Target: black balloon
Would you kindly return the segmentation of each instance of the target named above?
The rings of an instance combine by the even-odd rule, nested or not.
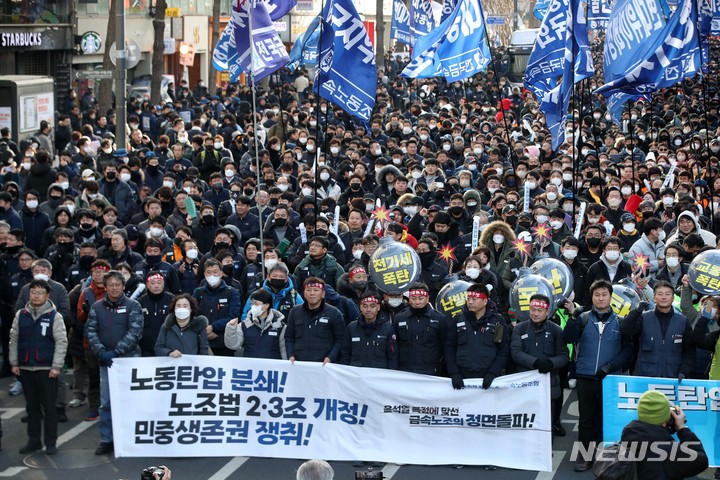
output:
[[[467,300],[467,289],[472,285],[469,281],[457,280],[445,285],[439,292],[436,298],[435,305],[436,310],[450,317],[454,317],[460,313],[465,305]]]
[[[691,263],[688,272],[690,286],[695,290],[704,295],[716,295],[720,294],[720,250],[714,249],[700,253],[696,256]]]
[[[559,260],[552,258],[544,258],[535,261],[530,267],[531,273],[539,275],[549,280],[554,289],[554,294],[558,297],[569,298],[574,288],[574,276],[568,265]]]
[[[550,310],[548,316],[552,316],[556,309],[556,298],[553,285],[545,278],[536,274],[529,274],[517,278],[513,284],[510,293],[510,305],[516,313],[518,321],[525,321],[530,319],[529,314],[529,304],[531,295],[540,294],[547,296],[550,300]]]
[[[380,240],[380,244],[370,258],[369,265],[369,274],[378,288],[382,291],[388,293],[403,293],[409,289],[410,284],[416,281],[420,277],[421,265],[418,255],[414,249],[405,243],[399,242],[389,237],[385,237]]]

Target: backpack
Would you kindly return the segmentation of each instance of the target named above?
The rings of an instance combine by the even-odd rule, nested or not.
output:
[[[601,480],[633,480],[637,478],[635,461],[621,459],[624,447],[619,443],[614,444],[600,449],[600,455],[596,456],[596,460],[592,467],[592,472],[596,479]]]

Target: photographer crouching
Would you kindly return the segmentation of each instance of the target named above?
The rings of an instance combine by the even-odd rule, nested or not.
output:
[[[686,424],[686,416],[679,407],[671,407],[668,399],[662,392],[651,390],[641,395],[637,406],[638,418],[627,425],[622,431],[621,444],[625,445],[633,458],[643,458],[635,462],[637,480],[680,479],[696,476],[708,468],[708,457],[699,439]],[[675,445],[673,433],[677,433],[680,445]]]

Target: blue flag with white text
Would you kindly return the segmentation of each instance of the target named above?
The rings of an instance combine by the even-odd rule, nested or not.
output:
[[[537,1],[533,9],[533,14],[538,20],[543,21],[550,7],[551,0],[537,0]]]
[[[254,77],[255,82],[261,80],[288,63],[289,57],[285,48],[273,24],[268,9],[272,7],[278,19],[294,6],[294,2],[245,1],[233,5],[231,19],[222,33],[213,52],[213,67],[219,71],[228,71],[231,82],[237,81],[243,71]],[[252,40],[250,37],[249,18],[252,18]]]
[[[442,10],[441,19],[441,23],[445,21],[447,17],[451,15],[455,8],[456,2],[457,4],[456,0],[444,0]]]
[[[553,88],[541,96],[540,109],[545,115],[547,127],[551,134],[552,140],[552,147],[555,151],[565,140],[565,127],[569,105],[573,90],[573,84],[591,76],[594,72],[588,40],[586,20],[581,0],[569,0],[566,5],[565,15],[566,21],[564,32],[564,46],[562,59],[557,63],[561,65],[561,70],[555,67],[554,71],[562,76],[557,84],[557,77],[544,78],[542,82],[547,86]],[[550,12],[555,13],[552,7]]]
[[[701,67],[701,54],[697,29],[698,9],[695,0],[682,0],[664,27],[654,31],[652,35],[645,43],[642,55],[631,52],[631,61],[621,63],[628,65],[624,71],[619,71],[611,62],[617,57],[608,51],[608,45],[606,42],[604,63],[606,83],[594,92],[608,97],[608,106],[613,118],[619,119],[624,105],[627,101],[636,99],[644,94],[670,87],[686,78],[694,76]],[[609,48],[615,48],[618,44],[614,42]],[[616,35],[624,35],[626,32],[617,32]]]
[[[409,12],[410,16],[409,21],[409,25],[411,36],[411,44],[413,47],[417,39],[430,33],[435,25],[432,9],[431,0],[410,0],[410,5]]]
[[[292,72],[301,65],[316,64],[317,60],[317,54],[320,32],[319,26],[321,21],[321,17],[315,17],[305,32],[304,32],[297,38],[289,55],[290,61],[287,66]]]
[[[587,15],[588,30],[606,29],[611,10],[610,5],[610,0],[588,0]]]
[[[404,0],[393,0],[393,12],[391,26],[391,38],[401,43],[408,44],[408,45],[412,44],[412,36],[409,23],[410,15]]]
[[[485,30],[484,14],[480,0],[460,0],[452,14],[439,26],[429,34],[417,40],[412,53],[412,60],[400,75],[409,78],[426,78],[438,76],[443,76],[450,82],[461,80],[469,77],[484,70],[490,62],[491,58]]]
[[[354,5],[352,0],[328,0],[323,11],[323,23],[320,44],[320,63],[316,73],[316,83],[319,87],[320,96],[340,106],[347,112],[367,122],[372,114],[376,97],[377,73],[373,48],[366,29]]]

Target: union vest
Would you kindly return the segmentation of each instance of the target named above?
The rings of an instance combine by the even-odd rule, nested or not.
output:
[[[661,330],[659,321],[653,310],[642,313],[642,329],[639,340],[638,356],[634,374],[640,376],[671,378],[677,378],[682,360],[682,345],[687,319],[680,314],[674,311],[664,338]]]
[[[620,331],[620,327],[617,316],[613,313],[605,324],[602,335],[598,326],[599,320],[595,312],[591,310],[582,314],[579,321],[583,324],[584,328],[577,347],[576,374],[595,377],[598,369],[614,358],[621,352],[622,338]],[[621,370],[617,370],[609,374],[619,374]]]
[[[254,358],[281,359],[281,353],[279,343],[281,332],[282,334],[283,323],[279,322],[273,322],[270,327],[261,332],[261,328],[249,319],[246,319],[242,324],[244,339],[243,345],[245,357]]]
[[[44,314],[35,321],[32,316],[26,309],[22,309],[19,318],[18,357],[18,361],[21,366],[37,366],[50,367],[54,356],[55,344],[53,333],[53,326],[56,310],[53,310]]]

